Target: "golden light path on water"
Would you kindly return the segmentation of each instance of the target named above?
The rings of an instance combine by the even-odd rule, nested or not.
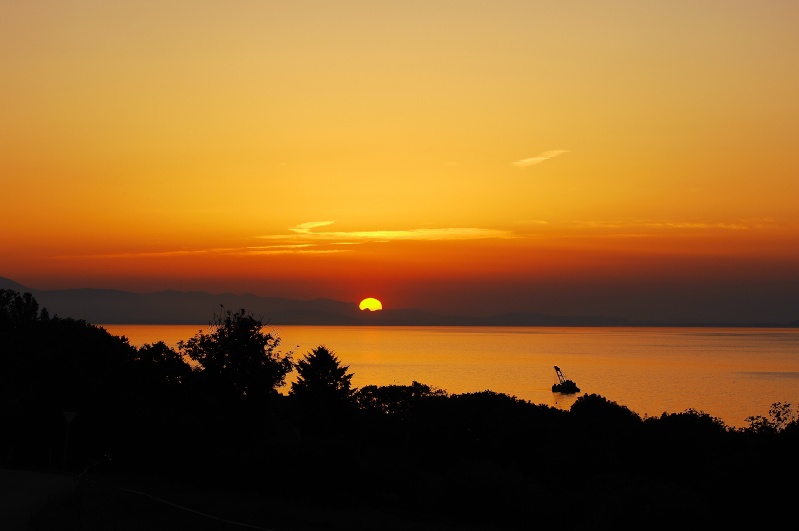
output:
[[[353,386],[407,384],[417,381],[453,393],[477,392],[489,389],[541,404],[567,409],[578,395],[560,395],[551,392],[555,364],[581,388],[581,393],[598,394],[648,417],[694,409],[722,419],[729,426],[744,427],[747,416],[766,415],[771,404],[778,402],[799,403],[799,329],[697,328],[550,328],[516,327],[393,327],[291,326],[276,326],[270,330],[281,338],[281,351],[295,350],[295,360],[320,344],[327,345],[354,374]],[[173,346],[207,327],[200,325],[105,325],[110,333],[126,336],[135,345],[162,340]]]

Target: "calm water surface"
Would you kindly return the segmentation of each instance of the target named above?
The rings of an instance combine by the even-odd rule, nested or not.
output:
[[[770,404],[785,401],[799,406],[799,329],[699,328],[559,328],[537,327],[386,327],[280,326],[270,329],[281,338],[281,351],[294,350],[295,360],[319,345],[327,345],[354,374],[353,386],[423,383],[455,393],[489,390],[505,393],[539,404],[568,408],[578,395],[568,396],[551,393],[555,364],[586,393],[599,394],[638,413],[651,416],[694,409],[722,419],[728,426],[747,427],[746,416],[767,415]],[[136,346],[161,340],[173,346],[202,330],[208,331],[205,325],[103,325],[112,334],[125,336]]]

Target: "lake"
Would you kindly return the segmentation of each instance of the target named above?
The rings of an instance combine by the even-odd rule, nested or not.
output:
[[[559,395],[550,390],[555,380],[554,365],[559,366],[567,378],[575,381],[583,393],[598,394],[643,416],[654,416],[694,409],[721,419],[729,426],[744,427],[748,416],[767,416],[770,405],[776,402],[799,404],[799,328],[649,328],[451,327],[303,326],[290,325],[265,328],[280,337],[282,352],[294,350],[296,360],[319,344],[330,348],[353,374],[353,386],[423,383],[455,394],[488,390],[504,393],[536,403],[567,409],[579,395]],[[100,325],[113,334],[127,337],[133,346],[162,341],[174,347],[178,341],[188,339],[201,330],[207,331],[207,325]]]

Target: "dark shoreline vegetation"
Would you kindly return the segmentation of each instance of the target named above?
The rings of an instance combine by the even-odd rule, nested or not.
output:
[[[793,517],[799,424],[789,403],[776,403],[762,416],[749,417],[745,428],[730,428],[719,420],[695,409],[646,418],[595,393],[580,396],[567,412],[495,392],[451,394],[422,383],[351,388],[349,368],[322,344],[307,353],[281,351],[279,338],[263,331],[264,323],[245,310],[220,310],[207,333],[200,332],[174,349],[161,342],[136,347],[87,321],[49,316],[31,294],[0,289],[0,457],[4,469],[46,471],[70,474],[76,483],[73,492],[37,511],[29,529],[245,529],[237,523],[264,529],[516,529],[550,525],[594,529],[692,527],[775,522]],[[296,381],[285,387],[286,375],[296,371]]]

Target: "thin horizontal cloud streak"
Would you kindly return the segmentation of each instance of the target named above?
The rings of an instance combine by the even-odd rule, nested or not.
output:
[[[715,230],[738,231],[754,230],[777,227],[777,223],[773,220],[769,219],[759,219],[757,220],[745,220],[730,222],[706,222],[684,221],[654,220],[605,221],[577,222],[573,225],[587,225],[593,228],[609,228],[611,229],[622,228],[670,229],[685,230]]]
[[[329,225],[333,222],[308,222],[296,226],[290,229],[295,235],[284,235],[262,236],[263,239],[269,239],[278,240],[283,239],[308,238],[314,240],[338,240],[335,244],[342,245],[371,241],[375,242],[402,241],[472,240],[479,239],[514,238],[515,234],[503,230],[466,227],[427,228],[403,230],[351,231],[326,231],[314,232],[313,228]]]
[[[352,252],[344,249],[306,249],[276,248],[272,249],[268,248],[249,248],[245,252],[238,253],[244,255],[284,255],[288,254],[299,255],[336,254],[341,253]]]
[[[318,227],[327,226],[336,222],[334,221],[317,221],[315,222],[309,222],[303,223],[292,228],[290,230],[294,232],[303,234],[310,233],[311,230]]]
[[[592,231],[593,237],[597,237],[595,230],[608,231],[601,236],[611,238],[637,238],[650,237],[658,233],[674,231],[727,231],[731,232],[774,229],[780,226],[775,220],[766,218],[723,222],[705,222],[670,220],[602,220],[555,223],[539,219],[526,220],[521,224],[540,227],[534,232],[516,232],[504,230],[469,227],[446,227],[399,230],[351,231],[313,231],[318,228],[332,225],[335,221],[316,221],[303,223],[287,229],[292,233],[256,236],[259,241],[266,241],[272,244],[200,249],[186,249],[97,254],[93,255],[63,255],[56,257],[63,260],[92,258],[96,259],[169,258],[212,256],[326,255],[354,252],[356,246],[368,243],[387,243],[395,241],[461,241],[495,239],[542,238],[554,230],[561,237],[569,237],[567,231],[575,231],[570,237],[578,238],[584,234],[580,228]]]
[[[122,253],[109,253],[93,255],[61,255],[61,259],[93,258],[102,259],[163,258],[197,256],[250,256],[287,255],[327,255],[353,252],[354,246],[366,243],[379,243],[395,241],[457,241],[482,239],[513,238],[517,236],[510,232],[501,230],[463,227],[401,230],[369,231],[328,231],[316,232],[312,229],[331,225],[335,221],[313,221],[300,224],[288,229],[295,234],[284,234],[257,236],[259,240],[272,241],[273,245],[256,245],[237,247],[130,252]]]
[[[550,150],[541,153],[533,157],[522,159],[511,163],[515,166],[520,167],[527,167],[539,164],[547,160],[568,152],[568,150]]]
[[[95,259],[117,259],[185,257],[196,256],[231,256],[304,254],[309,255],[344,253],[352,251],[345,249],[314,249],[314,244],[294,244],[292,245],[257,246],[184,250],[150,251],[85,255],[62,255],[56,258],[65,259],[81,259],[89,257]]]

